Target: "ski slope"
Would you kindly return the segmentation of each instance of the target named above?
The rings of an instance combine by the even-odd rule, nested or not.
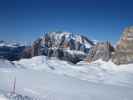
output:
[[[110,62],[104,62],[100,60],[97,61],[93,63],[89,64],[85,62],[81,62],[76,65],[71,64],[65,61],[61,61],[57,59],[53,58],[52,59],[48,59],[44,56],[37,56],[39,57],[34,57],[31,59],[23,59],[19,61],[13,62],[12,61],[11,68],[9,62],[7,64],[8,67],[1,67],[6,65],[6,61],[4,61],[3,65],[1,60],[0,71],[0,100],[11,100],[5,96],[9,93],[13,91],[13,88],[14,78],[16,78],[16,88],[15,90],[16,94],[19,94],[33,98],[32,100],[133,100],[133,69],[132,64],[128,65],[117,66]]]
[[[11,70],[8,72],[1,72],[0,79],[3,82],[0,82],[0,88],[3,90],[7,91],[11,91],[14,77],[16,77],[17,81],[16,86],[16,91],[17,93],[30,96],[34,98],[38,98],[44,100],[132,100],[133,98],[133,88],[131,87],[124,87],[120,86],[108,85],[97,83],[89,82],[85,81],[81,81],[81,80],[65,76],[63,76],[48,72],[44,71],[23,70],[22,70]]]
[[[80,62],[77,64],[72,64],[65,61],[57,60],[59,59],[53,58],[49,59],[44,56],[37,56],[39,57],[34,57],[31,59],[23,59],[19,61],[13,63],[17,66],[15,67],[34,70],[47,71],[58,74],[73,77],[78,79],[85,80],[95,82],[108,84],[119,85],[129,86],[129,85],[133,86],[133,82],[129,80],[133,80],[133,64],[125,65],[118,66],[114,64],[110,61],[109,62],[105,62],[101,60],[99,60],[90,64],[89,64],[86,62]]]

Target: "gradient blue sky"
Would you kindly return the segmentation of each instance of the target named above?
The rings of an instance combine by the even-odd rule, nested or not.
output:
[[[89,37],[97,40],[104,41],[108,40],[114,43],[118,40],[121,35],[124,28],[128,26],[133,25],[133,0],[0,0],[0,40],[15,41],[25,41],[29,42],[32,41],[38,37],[44,32],[55,31],[60,31],[58,30],[64,31],[80,33]]]

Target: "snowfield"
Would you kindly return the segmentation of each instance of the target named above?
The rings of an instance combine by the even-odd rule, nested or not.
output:
[[[8,100],[8,98],[4,97],[6,96],[0,95],[0,100]]]
[[[43,56],[37,56],[39,57],[34,57],[31,59],[23,59],[19,61],[15,61],[14,64],[16,67],[21,68],[27,69],[38,70],[43,71],[43,70],[58,74],[73,77],[79,79],[84,80],[103,83],[119,85],[125,85],[129,86],[129,85],[133,86],[133,82],[129,80],[133,80],[133,64],[126,65],[122,65],[118,66],[114,64],[110,61],[109,62],[105,62],[101,60],[96,61],[90,64],[89,64],[86,62],[79,62],[79,63],[75,65],[76,64],[67,63],[69,62],[59,60],[55,58],[48,59],[47,57]]]
[[[39,57],[34,57],[30,59],[23,59],[19,61],[11,62],[10,62],[3,60],[0,61],[0,100],[10,100],[10,99],[3,95],[5,95],[13,90],[14,77],[15,79],[16,77],[16,93],[19,94],[37,99],[38,100],[133,100],[133,64],[126,65],[122,65],[118,66],[113,64],[111,61],[107,62],[102,62],[104,61],[99,60],[90,64],[86,62],[79,62],[79,63],[75,65],[70,63],[53,58],[50,59],[44,56],[37,56]]]

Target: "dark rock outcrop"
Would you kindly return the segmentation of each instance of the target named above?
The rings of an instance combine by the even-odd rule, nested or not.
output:
[[[31,58],[32,56],[32,48],[30,47],[25,47],[25,48],[22,52],[21,58]]]
[[[119,41],[116,46],[116,49],[114,55],[113,54],[112,61],[116,64],[124,64],[133,63],[133,26],[131,27],[129,27],[124,30],[123,35]]]
[[[71,51],[73,50],[62,49],[64,48],[61,48],[57,49],[49,50],[51,54],[49,54],[49,58],[50,56],[55,57],[56,57],[61,60],[65,60],[71,62],[75,64],[80,61],[84,59],[86,56],[86,54],[80,51],[74,51],[76,50]]]
[[[91,48],[89,54],[85,60],[89,62],[96,61],[94,60],[102,59],[104,61],[108,61],[112,56],[112,52],[114,52],[114,49],[112,45],[108,42],[100,42],[102,43],[97,43],[96,45]]]
[[[33,56],[37,56],[41,55],[41,43],[42,39],[40,38],[35,41],[34,42],[31,48],[32,48],[31,54],[32,58]]]

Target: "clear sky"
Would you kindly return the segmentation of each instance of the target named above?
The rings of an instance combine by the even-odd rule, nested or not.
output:
[[[97,40],[104,41],[108,40],[114,43],[119,39],[124,28],[128,26],[133,25],[133,0],[0,0],[0,40],[15,41],[32,41],[38,37],[44,32],[55,31],[64,31],[80,33],[89,37]]]

